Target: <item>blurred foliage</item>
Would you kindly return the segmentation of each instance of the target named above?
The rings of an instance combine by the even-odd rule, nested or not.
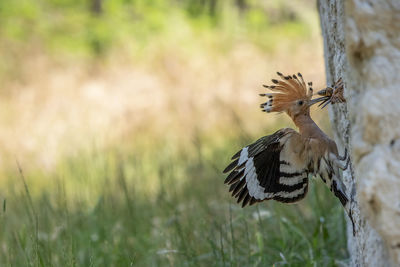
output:
[[[308,63],[317,57],[309,37],[317,31],[316,14],[309,0],[84,0],[2,0],[0,5],[0,80],[13,85],[0,88],[13,93],[0,95],[1,108],[0,159],[0,266],[281,266],[330,266],[345,265],[347,256],[343,210],[338,202],[321,182],[312,183],[307,198],[298,204],[286,205],[270,201],[243,209],[236,205],[223,182],[224,176],[221,171],[238,148],[289,123],[280,117],[271,117],[260,123],[262,116],[256,107],[256,91],[267,70],[279,67],[290,69],[299,66],[315,70],[313,77],[319,77],[322,71],[319,62]],[[278,56],[271,56],[277,50]]]
[[[171,40],[182,49],[189,49],[193,45],[187,32],[196,37],[199,46],[212,44],[219,52],[228,49],[236,42],[251,42],[266,50],[273,50],[281,40],[291,39],[293,46],[300,40],[309,40],[313,25],[310,25],[310,2],[306,0],[285,1],[273,0],[264,1],[248,0],[125,0],[88,0],[84,1],[72,0],[2,0],[0,6],[0,81],[20,78],[25,59],[34,55],[51,57],[59,63],[68,60],[80,62],[95,59],[107,59],[109,55],[119,54],[135,60],[156,52],[160,45],[167,43]]]
[[[2,41],[6,40],[19,49],[29,45],[35,44],[58,53],[62,50],[101,55],[127,41],[135,41],[144,45],[159,34],[164,33],[168,29],[174,31],[176,20],[198,29],[224,29],[230,28],[233,35],[241,31],[247,32],[249,36],[243,35],[241,36],[253,38],[263,45],[267,45],[271,38],[268,33],[271,27],[276,27],[277,33],[283,30],[285,34],[295,30],[299,36],[308,32],[306,29],[299,28],[296,22],[302,19],[300,11],[291,5],[289,1],[266,1],[244,0],[227,1],[213,0],[169,0],[165,1],[153,0],[114,0],[110,1],[96,0],[79,1],[75,0],[40,0],[36,1],[24,0],[0,1],[0,37]]]

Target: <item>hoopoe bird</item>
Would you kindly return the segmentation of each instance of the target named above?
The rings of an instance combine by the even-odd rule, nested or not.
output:
[[[286,113],[293,121],[300,131],[289,128],[281,129],[271,135],[263,137],[238,151],[232,158],[232,162],[225,168],[224,173],[230,172],[224,182],[230,186],[229,191],[243,207],[271,199],[286,203],[293,203],[304,198],[308,190],[309,175],[319,176],[332,192],[340,201],[353,223],[350,207],[350,200],[346,192],[346,188],[341,179],[339,169],[346,170],[350,161],[346,149],[343,156],[339,155],[336,143],[323,132],[312,119],[310,115],[310,107],[314,104],[321,102],[326,104],[331,102],[333,93],[339,88],[344,89],[340,79],[333,88],[329,87],[317,93],[323,97],[313,99],[312,83],[308,82],[308,89],[301,74],[285,76],[279,72],[280,80],[272,79],[273,85],[269,86],[263,85],[273,92],[260,95],[270,99],[261,105],[262,111],[269,113],[271,112]]]

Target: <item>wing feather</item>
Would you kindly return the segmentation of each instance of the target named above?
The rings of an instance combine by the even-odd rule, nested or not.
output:
[[[235,170],[231,172],[225,180],[224,183],[229,185],[236,182],[243,177],[244,173],[244,168],[239,171],[235,171]]]
[[[273,199],[279,201],[288,203],[297,201],[301,199],[306,195],[308,187],[308,171],[307,167],[309,163],[300,161],[294,156],[295,152],[293,148],[292,140],[299,140],[299,134],[294,129],[286,128],[278,131],[271,135],[263,137],[252,144],[245,147],[238,152],[232,157],[233,161],[223,172],[231,172],[225,180],[226,184],[230,185],[229,190],[236,199],[238,203],[242,202],[242,206],[251,205],[264,200]]]
[[[230,171],[236,167],[239,161],[239,159],[234,160],[232,163],[231,163],[224,169],[223,173],[226,173]]]

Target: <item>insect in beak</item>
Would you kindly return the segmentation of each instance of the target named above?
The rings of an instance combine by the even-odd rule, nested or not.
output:
[[[339,80],[334,83],[331,87],[327,87],[317,92],[317,96],[318,95],[323,97],[319,98],[322,102],[317,106],[322,106],[322,109],[328,105],[330,103],[334,104],[335,103],[339,103],[346,102],[346,101],[343,95],[343,82],[341,78],[339,78]]]

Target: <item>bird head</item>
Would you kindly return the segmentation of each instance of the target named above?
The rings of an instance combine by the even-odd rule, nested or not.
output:
[[[312,99],[313,94],[312,83],[308,82],[308,88],[301,74],[285,76],[281,73],[277,72],[280,79],[272,79],[273,85],[262,85],[271,90],[271,93],[261,94],[261,96],[265,96],[270,99],[266,102],[261,104],[262,110],[266,112],[286,112],[292,119],[299,115],[309,115],[310,106],[322,100],[320,99]]]

